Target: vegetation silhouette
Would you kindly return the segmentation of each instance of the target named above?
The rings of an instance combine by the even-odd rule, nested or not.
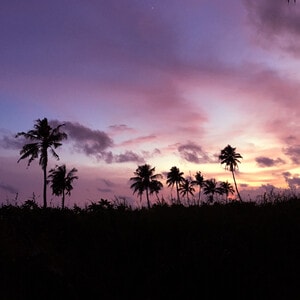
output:
[[[195,181],[194,179],[193,184],[198,186],[199,188],[198,199],[198,203],[196,204],[200,205],[201,201],[201,191],[204,185],[204,178],[201,172],[199,170],[197,173],[196,171],[195,177]]]
[[[224,182],[224,181],[220,183],[220,188],[222,192],[222,194],[225,194],[226,196],[226,203],[228,200],[229,194],[234,194],[235,191],[232,185],[228,181]]]
[[[220,196],[223,192],[224,191],[220,188],[222,187],[218,187],[218,183],[217,183],[216,179],[212,178],[212,179],[205,180],[204,183],[203,190],[205,195],[209,195],[209,197],[208,199],[210,203],[213,203],[214,201],[214,195],[216,194],[220,194]]]
[[[1,205],[0,210],[0,236],[1,240],[0,257],[0,287],[2,299],[93,299],[96,294],[99,299],[218,299],[230,296],[233,299],[295,299],[299,294],[300,255],[300,197],[271,194],[264,198],[268,201],[261,204],[242,202],[196,206],[170,205],[154,205],[149,209],[120,209],[114,202],[103,199],[84,208],[52,208],[42,209],[30,202],[26,202],[22,205]]]
[[[232,173],[233,179],[235,185],[235,189],[238,195],[240,201],[242,202],[242,199],[238,190],[235,177],[235,172],[238,168],[238,163],[240,163],[240,159],[243,157],[238,153],[236,152],[236,148],[232,147],[229,145],[228,145],[223,149],[222,149],[220,154],[219,157],[221,164],[225,164],[225,169],[230,171]]]
[[[74,174],[78,171],[76,168],[72,168],[69,172],[67,172],[65,163],[64,164],[60,166],[56,166],[54,169],[50,169],[48,177],[52,191],[53,194],[57,196],[62,196],[62,209],[64,209],[65,205],[65,195],[70,195],[73,188],[72,184],[74,180],[79,178]]]
[[[173,188],[175,184],[177,195],[177,203],[178,205],[181,204],[180,198],[179,195],[179,188],[180,184],[186,179],[183,176],[184,173],[179,170],[180,169],[175,166],[173,166],[167,174],[167,180],[166,182],[169,188],[170,186]]]
[[[183,197],[186,196],[187,198],[187,202],[189,206],[190,201],[189,200],[189,195],[193,196],[195,191],[194,187],[193,186],[193,182],[190,178],[186,178],[180,183],[179,188],[179,192]]]
[[[67,134],[59,130],[65,124],[61,124],[54,128],[49,125],[47,118],[41,119],[37,119],[34,125],[34,129],[30,130],[27,132],[21,132],[17,133],[16,137],[22,136],[31,142],[24,145],[20,152],[21,157],[19,158],[18,162],[23,159],[28,159],[28,167],[32,161],[39,157],[39,164],[42,168],[43,172],[43,207],[46,208],[47,206],[47,176],[48,154],[48,148],[53,157],[59,160],[59,156],[55,151],[55,149],[61,146],[61,141],[67,138]]]
[[[133,193],[136,193],[136,191],[141,198],[145,190],[146,195],[148,210],[151,207],[149,197],[149,193],[152,194],[155,192],[156,194],[160,191],[163,186],[161,182],[158,180],[162,178],[162,174],[154,174],[155,170],[155,167],[151,167],[148,163],[143,165],[139,166],[138,167],[134,173],[137,176],[133,177],[129,178],[131,179],[129,180],[133,182],[129,188],[133,189]]]

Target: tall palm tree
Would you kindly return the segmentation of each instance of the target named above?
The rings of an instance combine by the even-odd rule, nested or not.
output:
[[[204,178],[201,172],[199,171],[198,171],[195,176],[195,180],[193,182],[194,185],[198,185],[199,187],[198,205],[200,204],[201,196],[201,191],[204,184]]]
[[[46,208],[47,206],[47,197],[46,193],[47,179],[48,151],[49,148],[51,154],[59,161],[59,155],[53,150],[62,145],[61,141],[67,138],[67,134],[63,132],[60,132],[60,128],[65,124],[61,124],[54,128],[49,125],[47,118],[43,119],[37,119],[34,125],[34,129],[30,130],[27,132],[21,132],[17,133],[16,137],[22,136],[31,142],[24,145],[20,152],[21,157],[19,158],[18,162],[23,159],[29,158],[28,163],[28,167],[33,160],[39,157],[39,164],[42,168],[43,172],[43,177],[44,181],[43,188],[43,207]]]
[[[176,186],[177,196],[177,204],[180,204],[179,191],[179,187],[180,183],[182,183],[185,179],[183,176],[184,173],[182,172],[180,172],[179,168],[178,168],[175,166],[173,166],[170,170],[167,175],[167,181],[166,181],[168,186],[172,186],[173,189],[174,185]]]
[[[221,149],[221,154],[219,155],[219,159],[221,163],[221,164],[225,164],[225,169],[231,171],[232,173],[233,178],[235,186],[235,189],[238,195],[240,201],[242,202],[242,199],[238,190],[235,177],[235,172],[238,168],[238,164],[242,158],[241,154],[240,154],[236,152],[236,148],[232,147],[229,145],[227,145],[222,151]]]
[[[234,194],[235,191],[232,185],[227,180],[226,182],[222,182],[220,183],[220,187],[224,195],[225,193],[226,197],[226,202],[228,199],[229,194]]]
[[[185,196],[187,197],[187,201],[189,205],[189,193],[192,197],[194,195],[195,189],[194,189],[192,180],[188,179],[190,178],[186,178],[180,183],[179,187],[179,191],[180,193],[183,197]]]
[[[150,205],[149,194],[150,193],[154,192],[154,185],[159,186],[158,181],[159,183],[158,179],[162,178],[162,174],[154,174],[155,170],[154,166],[153,169],[149,164],[145,164],[145,165],[138,166],[138,167],[134,173],[137,176],[133,177],[129,178],[131,179],[129,180],[133,182],[129,188],[133,189],[133,194],[137,192],[140,197],[141,195],[141,198],[144,191],[146,192],[146,196],[148,209],[150,209]]]
[[[217,194],[222,194],[222,191],[220,187],[219,188],[216,179],[212,178],[213,179],[205,180],[204,183],[203,187],[204,193],[205,195],[209,195],[209,202],[213,203],[212,202],[214,201],[214,195]]]
[[[74,180],[79,178],[74,174],[78,171],[76,168],[72,168],[67,174],[66,166],[64,165],[60,165],[62,166],[57,166],[53,169],[50,170],[49,173],[48,177],[51,183],[50,187],[52,188],[52,193],[57,196],[61,196],[62,194],[62,209],[64,209],[65,205],[65,195],[70,195],[73,188],[72,184]]]

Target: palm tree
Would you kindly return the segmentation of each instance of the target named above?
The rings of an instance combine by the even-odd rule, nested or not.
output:
[[[158,195],[158,194],[161,190],[163,187],[163,185],[160,181],[156,180],[152,180],[150,184],[150,195],[154,193],[155,193],[155,194],[157,198],[157,200],[159,200]]]
[[[138,166],[138,167],[134,173],[136,176],[129,179],[134,182],[132,184],[129,188],[133,189],[133,194],[137,192],[139,196],[143,197],[142,196],[143,192],[146,191],[146,196],[148,209],[150,209],[149,193],[151,193],[155,192],[155,190],[154,186],[156,186],[156,188],[161,185],[162,188],[162,184],[157,180],[163,177],[162,176],[161,174],[154,174],[155,170],[154,166],[153,169],[149,164],[145,164],[145,165]]]
[[[184,173],[182,172],[180,172],[179,168],[178,168],[175,166],[173,166],[170,170],[167,175],[167,182],[168,186],[172,186],[173,189],[174,185],[176,186],[177,196],[177,204],[180,204],[179,191],[179,187],[180,183],[182,183],[185,179],[183,176]]]
[[[226,202],[228,199],[229,194],[234,194],[235,191],[232,185],[227,180],[226,182],[222,182],[220,183],[220,187],[224,195],[225,193],[226,197]]]
[[[194,189],[192,180],[189,179],[189,178],[185,178],[180,184],[179,187],[179,191],[182,196],[187,196],[187,201],[189,205],[189,193],[192,197],[194,195],[195,189]]]
[[[222,192],[221,188],[217,186],[217,184],[216,179],[212,178],[213,179],[205,180],[203,185],[204,193],[205,195],[209,195],[209,202],[211,202],[211,204],[214,200],[214,194],[222,194]]]
[[[232,146],[228,145],[222,150],[221,149],[221,154],[219,155],[219,159],[221,163],[221,164],[225,164],[225,169],[231,171],[232,173],[233,178],[235,186],[236,191],[238,195],[240,201],[242,202],[242,199],[238,190],[234,173],[238,168],[238,163],[240,163],[240,159],[243,157],[240,154],[236,152],[236,148],[230,147]]]
[[[204,184],[204,178],[200,171],[198,171],[195,176],[195,180],[192,182],[194,185],[198,185],[199,186],[199,190],[198,205],[200,204],[201,196],[201,190]]]
[[[79,178],[74,174],[78,171],[76,168],[73,168],[67,173],[65,164],[60,166],[56,166],[54,169],[50,169],[48,177],[51,183],[50,187],[52,188],[52,194],[56,195],[57,196],[61,196],[62,194],[62,209],[64,209],[65,203],[65,195],[70,195],[73,188],[72,184],[74,180]]]
[[[39,164],[42,168],[43,172],[43,177],[44,181],[43,188],[43,207],[46,208],[47,206],[47,198],[46,194],[47,178],[48,152],[49,148],[51,153],[58,161],[60,156],[53,150],[62,145],[61,142],[62,140],[67,138],[67,134],[63,132],[60,132],[60,128],[65,124],[61,124],[54,128],[49,125],[47,118],[35,120],[34,129],[30,130],[27,132],[21,132],[17,133],[16,137],[22,136],[32,142],[24,145],[20,152],[21,157],[19,158],[18,162],[23,159],[29,158],[28,163],[28,167],[33,160],[39,157]]]

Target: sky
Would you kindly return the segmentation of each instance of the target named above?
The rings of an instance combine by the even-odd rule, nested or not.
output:
[[[68,169],[78,168],[78,178],[65,205],[83,205],[103,199],[124,198],[132,204],[140,202],[130,189],[130,179],[138,166],[147,163],[155,168],[156,173],[165,174],[175,165],[188,177],[200,170],[206,179],[215,178],[219,181],[232,181],[231,175],[218,161],[219,151],[229,144],[243,156],[236,178],[240,189],[246,195],[255,190],[263,191],[271,187],[282,189],[300,186],[300,125],[300,5],[282,0],[153,0],[53,0],[38,1],[1,0],[0,12],[0,202],[24,201],[33,197],[42,204],[42,171],[36,159],[28,168],[26,160],[17,163],[23,140],[14,138],[17,132],[31,130],[37,119],[47,118],[51,124],[66,124],[63,128],[69,137],[57,151],[61,160],[49,159],[48,169],[64,163]],[[48,190],[50,205],[59,205],[60,200]],[[161,194],[167,199],[175,192],[165,188]]]

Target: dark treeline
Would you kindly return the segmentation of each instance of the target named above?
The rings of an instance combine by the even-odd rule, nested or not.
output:
[[[218,299],[230,297],[230,299],[297,299],[300,295],[299,281],[300,227],[300,199],[296,197],[282,201],[270,202],[262,204],[234,202],[236,203],[193,206],[185,207],[181,205],[154,205],[149,209],[132,209],[124,203],[113,204],[103,199],[84,208],[74,207],[73,209],[41,208],[32,201],[26,201],[22,206],[4,205],[0,208],[0,269],[0,299],[106,299]]]

